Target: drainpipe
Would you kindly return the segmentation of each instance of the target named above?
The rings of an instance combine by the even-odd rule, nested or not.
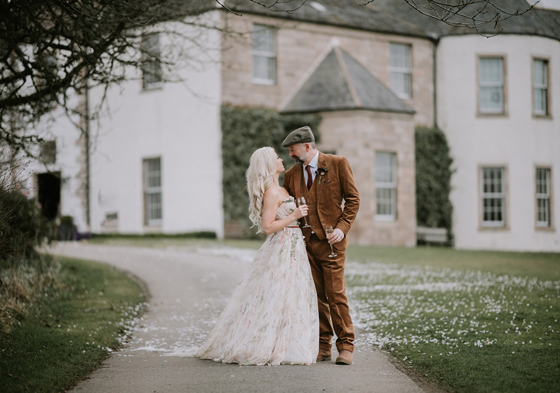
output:
[[[436,129],[438,127],[437,120],[437,89],[437,49],[440,39],[436,32],[431,32],[430,35],[432,43],[433,57],[433,90],[434,88],[433,95],[433,111],[434,115],[433,120],[433,125]]]
[[[88,81],[89,75],[89,71],[86,71],[85,86],[85,125],[84,129],[85,133],[86,173],[86,182],[85,186],[86,192],[86,217],[87,231],[91,233],[91,224],[90,201],[90,119],[89,96],[89,86]]]

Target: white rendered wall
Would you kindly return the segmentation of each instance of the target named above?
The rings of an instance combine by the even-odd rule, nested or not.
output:
[[[560,251],[560,41],[540,37],[505,35],[488,38],[473,35],[443,38],[438,46],[437,59],[437,100],[438,125],[447,134],[456,170],[452,181],[453,224],[456,248],[546,251]],[[507,167],[507,224],[505,229],[491,229],[481,228],[480,218],[479,167],[494,165]],[[504,56],[506,116],[477,116],[478,92],[477,67],[479,55],[495,55]],[[535,167],[540,165],[552,167],[552,228],[548,230],[537,229],[535,215]],[[532,61],[534,57],[549,59],[550,118],[535,118],[532,113]]]
[[[91,189],[92,232],[144,233],[152,232],[175,233],[198,231],[215,231],[219,237],[223,236],[221,135],[220,116],[221,86],[219,58],[220,33],[214,31],[208,31],[197,36],[198,44],[209,49],[208,53],[197,53],[194,48],[189,48],[189,55],[207,59],[196,69],[188,68],[180,72],[185,81],[181,83],[166,83],[160,88],[152,90],[143,90],[141,80],[131,81],[110,90],[99,127],[93,127],[98,139],[92,138]],[[162,175],[162,223],[160,227],[145,226],[142,165],[143,159],[161,157]],[[106,215],[118,212],[118,223],[114,226],[103,225]],[[92,94],[92,104],[99,99],[100,92],[95,90]],[[219,20],[216,12],[205,15]]]

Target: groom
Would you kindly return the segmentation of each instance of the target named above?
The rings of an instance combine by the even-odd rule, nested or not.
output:
[[[295,198],[305,197],[309,208],[308,222],[311,228],[301,228],[305,237],[307,251],[317,292],[319,312],[319,351],[317,361],[331,361],[331,340],[333,336],[333,326],[337,337],[336,345],[339,355],[336,360],[337,364],[352,364],[354,332],[345,291],[346,287],[344,276],[345,254],[348,241],[346,236],[357,214],[359,206],[359,194],[354,182],[350,166],[346,158],[322,153],[316,149],[314,136],[310,128],[306,126],[297,129],[289,134],[282,143],[282,147],[289,147],[290,155],[297,163],[285,173],[283,187]],[[326,230],[330,226],[335,229],[327,239]],[[335,257],[328,257],[331,252],[330,244],[333,248]]]

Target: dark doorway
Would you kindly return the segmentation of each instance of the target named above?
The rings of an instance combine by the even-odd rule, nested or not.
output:
[[[60,179],[60,173],[43,173],[37,175],[38,185],[38,201],[41,206],[41,210],[44,216],[49,220],[54,220],[57,216],[59,211],[60,197],[60,188],[61,184]]]

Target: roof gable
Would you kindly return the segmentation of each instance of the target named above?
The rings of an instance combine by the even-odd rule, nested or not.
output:
[[[389,89],[346,52],[335,46],[324,58],[298,90],[284,108],[282,112],[313,112],[362,109],[376,111],[405,113],[414,114],[414,110],[400,99]]]

